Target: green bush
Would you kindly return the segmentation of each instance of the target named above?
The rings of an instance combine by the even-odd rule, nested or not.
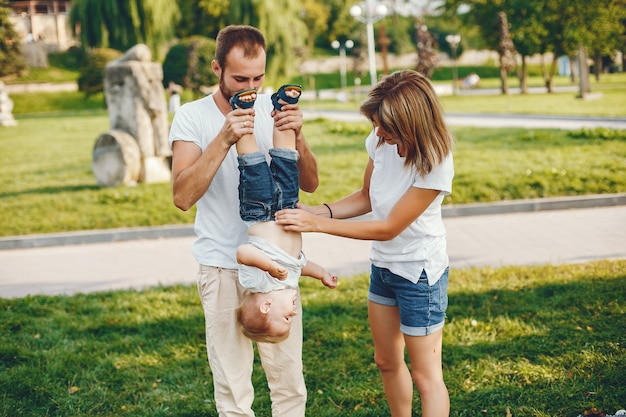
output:
[[[2,23],[0,27],[0,77],[3,76],[17,74],[27,68],[21,53],[21,47],[19,37],[8,18],[12,11],[4,1],[0,1],[0,22]]]
[[[81,64],[85,61],[87,54],[86,50],[73,46],[66,51],[60,52],[52,52],[48,54],[48,60],[51,67],[64,69],[69,70],[80,70]]]
[[[167,54],[163,63],[163,85],[167,88],[170,82],[172,82],[181,85],[185,85],[185,81],[187,74],[187,52],[185,46],[180,43],[171,47]]]
[[[209,38],[201,36],[193,36],[182,40],[179,44],[173,46],[168,52],[164,61],[163,66],[164,79],[163,80],[164,86],[169,85],[170,81],[183,86],[184,88],[189,89],[197,96],[201,96],[201,87],[214,85],[219,81],[211,69],[211,62],[214,57],[215,49],[215,41]]]
[[[615,129],[603,128],[597,127],[599,128],[583,128],[577,131],[573,131],[569,133],[569,137],[580,139],[592,139],[596,138],[604,140],[615,140],[626,141],[626,130],[619,130]]]
[[[116,59],[122,55],[121,52],[113,49],[103,48],[97,48],[87,54],[80,68],[80,75],[78,79],[78,84],[79,90],[85,93],[87,97],[104,91],[104,69],[106,64]]]

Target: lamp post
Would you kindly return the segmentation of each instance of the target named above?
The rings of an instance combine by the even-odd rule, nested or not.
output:
[[[341,44],[338,40],[334,40],[330,45],[335,49],[339,49],[340,59],[340,66],[341,88],[343,93],[345,94],[347,84],[346,73],[346,49],[350,49],[354,46],[354,42],[351,40],[346,40],[344,44]]]
[[[445,38],[451,48],[453,61],[453,93],[456,95],[458,86],[458,78],[456,61],[457,59],[457,48],[459,45],[462,37],[458,34],[448,34]]]
[[[366,24],[367,32],[368,53],[370,77],[372,86],[376,83],[377,79],[376,72],[375,49],[374,33],[373,24],[383,18],[387,13],[387,7],[383,4],[376,0],[367,0],[357,5],[352,6],[350,9],[350,13],[353,17],[361,22]]]

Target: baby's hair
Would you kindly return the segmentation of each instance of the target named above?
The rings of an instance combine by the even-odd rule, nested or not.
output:
[[[279,335],[273,335],[269,334],[269,320],[268,315],[260,313],[258,309],[254,308],[252,313],[245,310],[246,304],[250,303],[250,297],[246,297],[239,308],[236,309],[236,318],[243,334],[250,339],[256,342],[269,343],[278,343],[287,339],[289,335],[289,331]]]

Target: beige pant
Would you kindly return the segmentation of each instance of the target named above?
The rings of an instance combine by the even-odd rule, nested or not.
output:
[[[254,417],[251,407],[254,397],[254,389],[251,382],[253,359],[253,351],[252,342],[243,335],[236,322],[235,311],[243,298],[244,289],[237,280],[237,270],[226,269],[201,265],[198,275],[198,289],[205,315],[207,352],[214,382],[214,395],[218,412],[220,417]],[[273,417],[300,417],[305,415],[307,394],[302,370],[302,312],[300,300],[298,300],[298,313],[293,319],[290,335],[286,341],[276,344],[258,343],[257,347],[270,391]]]

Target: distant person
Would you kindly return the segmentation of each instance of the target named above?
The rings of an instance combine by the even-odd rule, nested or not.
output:
[[[174,114],[180,108],[181,104],[181,98],[180,94],[181,86],[178,85],[170,81],[168,89],[170,95],[168,103],[168,109],[169,113]]]
[[[329,288],[336,288],[337,278],[318,265],[308,260],[302,252],[302,237],[300,233],[285,231],[274,222],[277,209],[297,207],[299,189],[295,130],[273,130],[273,148],[268,151],[272,161],[268,164],[264,154],[259,150],[254,132],[254,119],[243,121],[243,128],[250,132],[243,135],[235,144],[238,152],[240,215],[248,228],[248,242],[237,249],[237,260],[239,264],[239,282],[247,290],[240,306],[237,310],[237,320],[246,336],[257,342],[276,343],[285,340],[289,335],[293,318],[297,313],[298,283],[301,274],[316,278]],[[283,104],[297,104],[302,88],[296,85],[284,85],[272,97],[275,112],[281,110]],[[257,95],[256,88],[235,93],[230,100],[231,108],[253,108]]]
[[[375,362],[380,371],[387,400],[393,417],[412,416],[413,383],[417,388],[421,397],[422,417],[448,417],[450,405],[442,369],[442,336],[448,300],[448,256],[446,250],[446,232],[442,218],[441,207],[444,197],[451,193],[454,172],[452,152],[453,136],[445,124],[444,113],[436,93],[427,78],[416,71],[404,70],[385,77],[373,87],[360,109],[375,127],[364,142],[369,156],[365,170],[362,188],[335,202],[313,207],[300,204],[300,209],[281,210],[276,214],[277,223],[291,232],[319,232],[356,239],[372,240],[370,287],[368,297],[368,316],[375,349]],[[341,220],[360,216],[372,212],[371,220]],[[405,362],[405,350],[408,354],[410,370]]]
[[[480,80],[480,77],[474,72],[472,72],[466,77],[462,80],[462,88],[465,89],[470,89],[475,87],[479,84]]]

